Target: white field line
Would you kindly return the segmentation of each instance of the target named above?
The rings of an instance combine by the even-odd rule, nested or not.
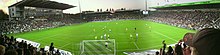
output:
[[[54,35],[45,37],[34,40],[35,41],[44,40],[42,39],[49,38],[59,35],[60,34],[56,34]]]
[[[137,42],[133,42],[137,49],[139,49],[139,48],[136,43]]]
[[[169,37],[168,36],[163,34],[156,31],[152,31],[155,33],[163,36],[174,41],[179,41],[174,39],[173,38]]]
[[[162,45],[155,45],[157,46],[153,46],[148,48],[136,49],[130,49],[118,50],[116,51],[120,51],[133,50],[144,50],[153,48],[161,46],[162,48]]]
[[[60,47],[61,48],[62,48],[68,45],[72,44],[73,43],[70,43],[66,44]]]
[[[93,45],[89,43],[85,44],[90,46],[86,46],[92,49],[93,51],[97,49],[93,46],[90,45]]]

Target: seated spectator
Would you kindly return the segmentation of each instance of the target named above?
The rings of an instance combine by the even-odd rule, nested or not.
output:
[[[159,55],[163,55],[163,51],[161,47],[160,50]]]
[[[24,53],[23,49],[19,49],[15,50],[18,52],[18,55],[23,55]]]
[[[5,47],[2,45],[0,45],[0,55],[4,55],[5,51]]]
[[[187,48],[183,48],[183,54],[186,55],[191,55],[191,52],[190,47],[185,47]]]
[[[60,49],[58,49],[55,54],[56,55],[61,55],[60,51],[58,50]]]
[[[157,50],[156,55],[159,55],[159,52]]]
[[[184,41],[186,44],[187,45],[191,48],[186,50],[188,51],[192,51],[190,53],[188,52],[189,53],[184,55],[191,55],[189,54],[194,55],[220,55],[219,48],[220,50],[220,42],[219,44],[220,40],[220,30],[218,29],[208,28],[204,28],[206,29],[203,29],[199,31],[194,34],[188,34],[187,37],[184,37]]]
[[[4,54],[7,55],[17,55],[19,54],[15,51],[17,50],[9,50]]]
[[[183,55],[182,49],[181,45],[177,44],[176,44],[175,48],[174,55]]]

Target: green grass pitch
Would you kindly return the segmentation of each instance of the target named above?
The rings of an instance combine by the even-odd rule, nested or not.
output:
[[[13,35],[14,36],[17,38],[21,38],[29,40],[40,43],[42,45],[39,47],[49,46],[51,42],[53,42],[56,48],[57,48],[69,51],[76,55],[79,55],[80,53],[80,44],[82,41],[83,40],[90,40],[101,39],[101,35],[102,37],[105,33],[106,34],[110,36],[110,39],[115,39],[116,43],[116,45],[117,55],[123,55],[123,52],[142,51],[152,49],[157,49],[162,47],[162,41],[165,40],[168,45],[171,44],[177,43],[180,38],[181,40],[185,33],[190,32],[194,32],[196,31],[184,29],[168,25],[156,23],[154,22],[143,20],[116,20],[118,21],[99,22],[92,22],[80,24],[73,25],[69,26],[65,26],[56,28],[40,30],[36,31],[29,32],[16,34],[10,34],[9,36]],[[136,42],[136,33],[138,33],[138,39]],[[136,30],[136,32],[134,28],[138,28]],[[109,31],[110,29],[111,31],[111,32]],[[129,37],[132,36],[134,37]]]

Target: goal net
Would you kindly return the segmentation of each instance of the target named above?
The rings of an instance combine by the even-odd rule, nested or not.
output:
[[[116,55],[116,49],[115,45],[116,47],[115,43],[116,44],[114,39],[109,39],[111,40],[83,40],[80,45],[81,45],[80,47],[81,51],[80,49],[81,52],[81,55]]]

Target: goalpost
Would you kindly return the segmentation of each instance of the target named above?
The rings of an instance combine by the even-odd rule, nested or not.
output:
[[[116,44],[114,39],[109,39],[111,40],[83,40],[80,44],[80,55],[116,55]]]

